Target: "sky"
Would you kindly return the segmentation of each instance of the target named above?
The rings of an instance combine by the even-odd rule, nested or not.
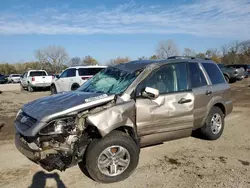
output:
[[[142,56],[148,57],[155,54],[158,43],[163,40],[172,39],[177,45],[181,52],[186,47],[194,49],[198,53],[210,48],[218,48],[223,45],[238,40],[246,40],[250,39],[250,0],[151,0],[68,0],[10,0],[6,1],[1,1],[0,10],[0,62],[7,62],[11,63],[29,61],[35,60],[35,50],[43,48],[52,45],[64,46],[70,57],[91,55],[103,64],[111,58],[129,56],[132,60]]]

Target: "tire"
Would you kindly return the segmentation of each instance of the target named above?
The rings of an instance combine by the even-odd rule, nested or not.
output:
[[[224,128],[224,115],[222,111],[219,107],[214,106],[210,111],[207,117],[207,119],[205,125],[202,127],[201,127],[200,131],[202,135],[205,139],[212,140],[217,140],[222,135]],[[220,117],[220,127],[215,125],[213,127],[212,125],[216,117]]]
[[[29,85],[28,86],[28,90],[29,92],[33,92],[34,90],[34,88]]]
[[[73,84],[71,88],[71,91],[73,91],[77,90],[80,86],[77,84]]]
[[[224,77],[227,83],[230,83],[230,80],[228,76],[224,75]]]
[[[51,85],[50,90],[51,91],[51,95],[56,94],[57,94],[57,90],[55,85]]]
[[[130,176],[137,166],[139,159],[139,147],[131,137],[125,133],[118,131],[114,131],[99,140],[95,140],[88,146],[85,157],[85,161],[79,163],[79,166],[83,171],[86,163],[86,168],[91,178],[96,181],[102,183],[109,183],[118,182],[123,180]],[[114,156],[113,162],[117,162],[122,160],[123,164],[124,172],[121,166],[117,165],[117,166],[121,171],[118,169],[117,174],[106,175],[110,173],[110,162],[112,162],[112,159],[108,159],[102,152],[107,151]],[[106,174],[100,170],[100,165],[101,165],[98,161],[102,159],[104,156],[104,161],[108,161],[108,163],[105,163],[107,167],[104,167]],[[122,155],[124,157],[118,157],[118,155]],[[117,154],[117,159],[114,159],[116,156]],[[112,150],[115,149],[116,151]]]
[[[22,84],[20,84],[20,90],[23,91],[24,91],[24,86],[23,88]]]

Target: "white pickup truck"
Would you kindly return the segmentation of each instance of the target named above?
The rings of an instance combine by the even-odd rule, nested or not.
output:
[[[21,76],[21,80],[20,84],[21,90],[26,89],[30,92],[34,91],[34,89],[39,88],[50,88],[53,77],[54,76],[48,76],[48,73],[44,70],[30,70],[26,72]]]

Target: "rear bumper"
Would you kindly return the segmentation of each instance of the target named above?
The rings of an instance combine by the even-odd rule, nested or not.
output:
[[[33,87],[38,87],[36,88],[42,87],[40,88],[45,87],[50,87],[51,85],[51,83],[31,83],[32,88]]]

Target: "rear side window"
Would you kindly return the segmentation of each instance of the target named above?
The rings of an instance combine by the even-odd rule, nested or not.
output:
[[[30,72],[30,75],[31,77],[36,76],[46,76],[46,72],[42,71],[34,71]]]
[[[216,84],[225,83],[225,80],[221,72],[217,66],[216,64],[212,63],[202,63],[202,64],[206,71],[212,83],[212,84]]]
[[[191,88],[195,88],[200,87],[207,85],[207,82],[205,77],[198,64],[199,63],[190,63],[188,64],[189,70],[190,84]]]
[[[79,76],[83,76],[94,75],[98,73],[99,72],[105,68],[79,68],[78,70]]]

